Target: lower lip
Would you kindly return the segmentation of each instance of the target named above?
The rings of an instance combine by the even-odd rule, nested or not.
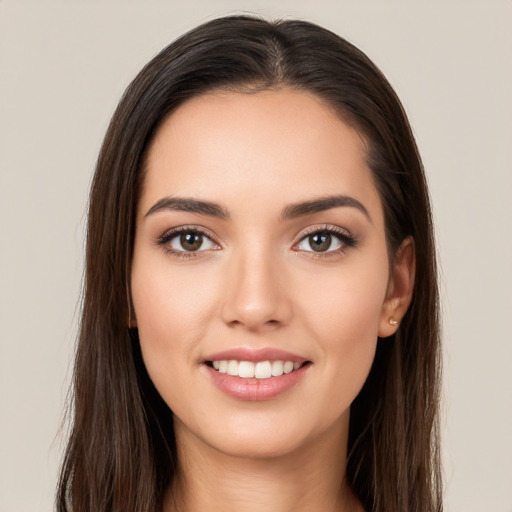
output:
[[[239,400],[256,401],[270,400],[287,391],[293,387],[305,376],[306,372],[310,365],[308,362],[298,369],[286,374],[280,376],[267,378],[268,379],[244,378],[233,376],[219,372],[207,365],[203,365],[212,381],[221,391],[230,396]]]

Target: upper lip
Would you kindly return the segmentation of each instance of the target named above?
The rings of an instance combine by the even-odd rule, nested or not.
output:
[[[258,362],[270,360],[271,361],[277,360],[305,363],[308,359],[299,355],[290,352],[275,348],[268,347],[266,348],[253,349],[244,347],[239,348],[233,348],[214,353],[206,357],[205,361],[235,360],[240,361],[245,361]]]

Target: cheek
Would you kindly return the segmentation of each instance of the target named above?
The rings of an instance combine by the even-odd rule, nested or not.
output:
[[[304,300],[301,315],[304,320],[304,327],[309,337],[318,341],[322,364],[322,374],[326,376],[326,400],[341,400],[343,407],[348,407],[362,387],[367,377],[374,359],[378,336],[379,320],[386,292],[388,279],[387,259],[383,257],[382,262],[375,260],[369,264],[347,267],[323,280],[317,275],[315,288],[304,289],[304,294],[312,298],[308,302]],[[313,289],[317,289],[315,293],[307,293]]]
[[[197,350],[208,329],[212,315],[211,307],[214,303],[215,284],[205,282],[205,277],[195,275],[182,271],[170,271],[168,265],[160,267],[158,263],[141,265],[135,259],[132,271],[131,290],[142,352],[148,372],[158,389],[165,388],[165,383],[170,375],[179,375],[184,367],[196,363],[198,356]]]
[[[352,341],[356,344],[368,336],[377,337],[380,315],[384,301],[388,284],[388,272],[387,259],[384,254],[384,258],[377,258],[354,260],[354,264],[344,266],[340,265],[338,270],[326,273],[320,272],[310,274],[302,289],[297,291],[302,303],[301,313],[308,321],[314,329],[323,333],[320,337],[326,339]]]

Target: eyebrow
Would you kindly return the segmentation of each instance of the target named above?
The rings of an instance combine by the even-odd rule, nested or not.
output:
[[[371,223],[371,218],[368,211],[363,204],[351,196],[341,195],[334,195],[314,199],[309,201],[301,202],[289,205],[284,208],[280,217],[284,220],[288,220],[307,215],[313,214],[334,208],[341,207],[348,207],[355,208],[365,215]]]
[[[303,216],[310,215],[331,209],[341,207],[349,207],[357,209],[365,215],[371,223],[371,218],[368,211],[362,203],[352,197],[344,195],[333,195],[287,205],[282,211],[280,216],[281,220],[290,220]],[[190,212],[215,217],[225,221],[231,218],[229,211],[217,204],[212,202],[183,197],[169,197],[162,198],[158,201],[149,209],[145,215],[146,217],[165,210]]]
[[[166,197],[161,199],[149,209],[145,216],[147,217],[160,211],[166,210],[190,212],[211,216],[224,220],[228,220],[230,216],[229,212],[218,204],[207,201],[192,199],[193,198]]]

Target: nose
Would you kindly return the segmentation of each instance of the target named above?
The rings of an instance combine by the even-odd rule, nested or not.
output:
[[[256,332],[265,332],[274,330],[289,323],[292,315],[292,306],[286,284],[286,273],[275,257],[261,250],[256,252],[245,251],[244,254],[234,255],[230,262],[230,268],[225,284],[222,308],[222,316],[225,323],[231,327],[244,328],[249,331]]]

